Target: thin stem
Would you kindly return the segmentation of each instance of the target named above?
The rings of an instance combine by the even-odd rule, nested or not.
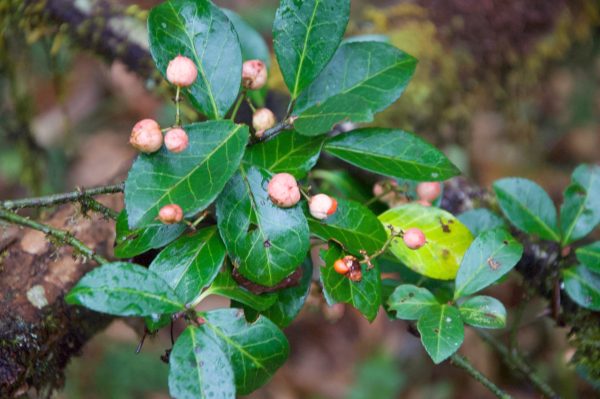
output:
[[[84,189],[80,188],[74,191],[70,192],[32,198],[28,198],[16,200],[7,200],[0,203],[0,208],[11,210],[25,208],[32,208],[45,207],[80,201],[83,199],[98,195],[119,193],[123,191],[124,187],[124,183],[119,183],[119,184],[95,187],[96,188]]]
[[[119,213],[112,209],[102,204],[96,200],[90,197],[86,197],[81,200],[81,205],[84,212],[88,209],[100,213],[106,217],[115,220],[117,219]]]
[[[232,111],[231,116],[231,120],[234,121],[240,106],[246,97],[246,89],[243,89],[238,98]]]
[[[531,382],[538,391],[548,398],[556,399],[561,398],[536,372],[523,358],[519,353],[515,351],[511,352],[508,348],[488,333],[480,330],[476,330],[479,336],[492,347],[500,356],[503,362],[509,367],[518,371]]]
[[[269,129],[267,129],[261,137],[250,144],[251,145],[261,142],[266,141],[277,135],[283,131],[292,129],[293,125],[286,120],[279,123],[273,127]]]
[[[463,369],[469,374],[476,380],[486,387],[492,393],[499,398],[504,399],[509,399],[512,397],[504,392],[491,381],[480,372],[470,363],[468,359],[460,355],[455,353],[450,358],[451,362],[458,367]]]
[[[366,263],[370,269],[373,267],[371,261],[384,253],[394,240],[399,237],[402,237],[404,233],[401,229],[397,231],[392,225],[387,226],[390,230],[390,235],[387,239],[383,246],[377,251],[370,255],[364,250],[359,251],[364,258],[359,263]]]
[[[64,245],[68,245],[72,247],[77,251],[86,257],[92,259],[100,264],[108,263],[108,260],[97,254],[90,248],[81,241],[74,237],[71,233],[48,226],[29,219],[9,211],[0,209],[0,219],[10,223],[34,229],[40,231],[53,238]]]
[[[256,113],[256,108],[249,97],[246,97],[246,101],[248,105],[254,114],[255,111]]]
[[[180,118],[180,104],[181,100],[180,96],[181,92],[181,87],[177,85],[175,98],[174,100],[176,107],[176,113],[175,126],[180,126],[181,119]]]

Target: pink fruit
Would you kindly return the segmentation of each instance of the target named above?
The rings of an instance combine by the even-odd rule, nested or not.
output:
[[[325,194],[318,194],[310,198],[309,205],[309,210],[312,216],[317,219],[324,219],[333,214],[334,214],[337,209],[337,201],[333,198]]]
[[[164,138],[164,142],[167,149],[172,152],[177,153],[181,152],[187,148],[189,142],[188,137],[185,131],[181,128],[174,128],[169,130],[166,134]]]
[[[179,55],[171,60],[167,66],[166,75],[168,81],[173,84],[180,87],[186,87],[192,85],[196,79],[198,73],[196,65],[191,59],[184,56]]]
[[[258,108],[253,115],[252,124],[255,130],[255,134],[257,138],[261,138],[265,131],[266,130],[274,126],[276,122],[276,118],[272,111],[267,108]]]
[[[268,193],[270,198],[275,205],[284,208],[292,207],[299,202],[301,196],[300,191],[295,178],[291,174],[285,173],[278,173],[272,177],[268,185]]]
[[[417,185],[416,191],[419,198],[426,201],[431,202],[438,198],[441,193],[441,183],[437,182],[422,182]]]
[[[409,228],[404,232],[403,237],[404,242],[408,248],[415,250],[421,248],[426,242],[426,238],[423,232],[418,228]]]
[[[130,144],[135,148],[144,153],[150,153],[158,151],[161,147],[163,142],[163,136],[159,124],[155,121],[151,119],[143,119],[135,124],[130,135]]]
[[[267,80],[267,69],[265,64],[260,60],[250,60],[244,62],[242,68],[242,84],[246,89],[256,90],[262,88],[266,84]]]
[[[175,204],[170,204],[162,207],[159,212],[158,218],[162,223],[167,224],[173,224],[181,222],[183,218],[183,213],[182,209],[179,205]]]

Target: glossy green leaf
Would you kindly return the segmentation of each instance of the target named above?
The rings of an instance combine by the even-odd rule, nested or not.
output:
[[[237,168],[243,155],[248,138],[248,127],[244,125],[236,125],[228,121],[210,121],[184,126],[189,137],[189,147],[180,153],[172,153],[163,148],[154,154],[140,154],[132,166],[125,184],[125,201],[130,227],[142,226],[154,223],[159,211],[162,206],[173,203],[180,205],[186,216],[191,216],[205,208],[216,198]]]
[[[261,313],[281,328],[287,327],[293,321],[300,311],[304,304],[309,293],[312,279],[313,269],[311,260],[307,258],[302,265],[303,274],[298,284],[281,290],[276,293],[277,299],[273,305]]]
[[[464,326],[459,311],[455,307],[447,305],[437,305],[427,309],[418,320],[417,327],[421,337],[421,342],[436,365],[449,357],[459,349],[464,339]]]
[[[121,262],[116,262],[103,265],[86,274],[71,290],[65,298],[67,303],[81,305],[96,311],[121,316],[149,316],[153,314],[173,313],[184,309],[184,303],[168,286],[159,276],[145,268],[136,264]]]
[[[182,234],[186,230],[186,225],[182,223],[171,225],[167,225],[161,224],[139,229],[130,230],[128,226],[128,217],[125,209],[117,216],[116,227],[116,235],[114,251],[114,255],[119,258],[131,258],[152,249],[160,248],[170,243]]]
[[[467,226],[473,235],[476,236],[488,230],[507,226],[502,218],[486,208],[479,208],[470,210],[458,215],[458,218],[463,224]]]
[[[234,381],[234,373],[228,357],[219,345],[215,344],[214,340],[202,329],[194,326],[188,326],[178,338],[170,354],[169,365],[169,390],[172,397],[179,399],[233,399],[237,396]]]
[[[459,306],[459,310],[462,318],[465,323],[475,327],[484,328],[503,328],[506,323],[506,310],[502,303],[493,297],[485,296],[476,296],[468,299]]]
[[[308,226],[300,205],[285,209],[272,204],[267,192],[267,186],[271,176],[267,171],[253,166],[248,167],[243,165],[227,185],[217,202],[217,216],[219,229],[233,263],[242,275],[254,282],[268,286],[275,285],[295,270],[303,261],[309,248],[309,237]]]
[[[259,316],[257,320],[251,323],[247,322],[241,310],[231,308],[211,311],[203,315],[206,321],[202,326],[203,330],[214,339],[229,358],[234,371],[237,393],[243,395],[248,394],[263,385],[270,379],[277,369],[281,367],[289,355],[289,345],[285,336],[277,326],[264,316]]]
[[[596,311],[600,311],[600,275],[591,271],[583,265],[572,267],[562,271],[564,282],[564,288],[571,299],[582,307]]]
[[[460,268],[456,277],[456,285],[454,298],[458,298],[464,296],[477,292],[495,282],[511,270],[521,258],[523,251],[523,246],[518,242],[503,228],[496,229],[487,231],[478,236],[473,242],[467,251],[462,261]]]
[[[238,37],[241,46],[242,58],[243,61],[258,59],[264,62],[269,70],[270,68],[270,51],[264,39],[259,33],[234,11],[227,9],[222,9],[233,25]],[[263,106],[267,92],[266,86],[258,90],[248,90],[247,95],[253,102],[256,106]]]
[[[251,292],[242,287],[239,286],[232,276],[231,273],[230,267],[226,267],[218,274],[211,284],[202,294],[203,298],[209,295],[219,295],[236,301],[258,311],[262,311],[267,309],[273,305],[277,299],[277,295],[273,293],[265,293],[258,295]]]
[[[343,121],[362,122],[371,122],[375,114],[383,110],[396,101],[404,91],[416,68],[417,60],[389,44],[380,42],[356,42],[342,44],[331,61],[319,76],[302,94],[297,101],[292,115],[298,116],[293,125],[300,134],[317,135],[330,131],[334,125]]]
[[[564,196],[563,203],[560,210],[560,218],[563,235],[562,241],[564,245],[584,237],[594,229],[600,222],[600,166],[596,165],[581,165],[575,169],[572,175],[571,183],[565,191]]]
[[[421,315],[430,307],[439,305],[439,303],[433,294],[427,289],[408,284],[398,285],[388,300],[388,306],[390,310],[395,311],[396,318],[406,320],[418,320]]]
[[[395,239],[390,246],[389,251],[398,259],[411,269],[428,277],[444,280],[454,279],[464,254],[471,243],[473,238],[469,230],[453,215],[443,210],[433,207],[426,207],[416,204],[408,204],[386,211],[378,217],[384,226],[390,224],[397,230],[405,230],[415,227],[421,229],[425,235],[427,241],[425,245],[418,249],[414,250],[407,247],[401,238]]]
[[[522,178],[505,178],[496,181],[493,185],[500,206],[503,212],[512,224],[524,232],[537,235],[543,239],[556,241],[560,241],[560,237],[557,225],[557,214],[556,209],[551,199],[545,191],[537,184],[529,180]]]
[[[579,248],[575,251],[577,259],[590,270],[600,274],[600,240],[595,242]]]
[[[268,141],[256,144],[249,148],[246,152],[244,160],[252,164],[263,168],[275,173],[279,173],[283,172],[290,173],[298,179],[304,178],[309,171],[313,168],[319,157],[323,143],[323,138],[314,138],[303,136],[293,131],[288,131],[280,134]]]
[[[348,22],[350,9],[350,0],[281,0],[275,18],[273,29],[273,46],[284,80],[290,91],[292,99],[297,98],[301,91],[312,82],[328,63],[335,53],[342,38]]]
[[[360,250],[365,250],[368,254],[372,254],[382,248],[386,241],[387,237],[384,227],[374,214],[367,208],[359,203],[338,198],[338,203],[336,212],[332,215],[322,220],[315,219],[311,216],[307,217],[311,233],[324,240],[333,240],[342,245],[346,252],[351,253],[356,255],[360,255]]]
[[[233,26],[225,14],[209,0],[168,0],[151,9],[148,19],[148,26],[150,45],[150,51],[158,69],[165,75],[168,62],[180,54],[194,60],[198,69],[198,77],[191,86],[183,90],[198,109],[210,119],[220,119],[225,115],[236,99],[240,88],[241,78],[242,54],[238,38]]]
[[[441,181],[457,175],[461,172],[449,161],[443,153],[430,144],[415,135],[397,129],[375,128],[362,128],[338,135],[326,142],[324,150],[332,155],[356,166],[376,173],[388,176],[423,181]]]
[[[350,304],[362,313],[369,321],[373,321],[377,315],[382,299],[381,279],[378,266],[375,264],[373,269],[367,270],[365,265],[361,265],[362,273],[362,280],[359,282],[353,282],[348,277],[339,274],[333,269],[333,265],[336,260],[344,256],[342,249],[334,243],[330,243],[329,249],[320,255],[327,264],[320,269],[320,276],[324,295],[327,302],[330,306],[340,302]]]
[[[346,170],[335,170],[315,169],[311,171],[310,176],[313,179],[320,180],[319,188],[323,193],[334,196],[336,198],[341,197],[362,203],[367,202],[371,197],[371,191],[368,186],[355,178]]]
[[[149,268],[167,282],[172,289],[187,303],[193,301],[204,287],[211,283],[219,271],[225,257],[225,248],[218,233],[216,227],[209,227],[190,235],[183,236],[162,250],[152,262]]]

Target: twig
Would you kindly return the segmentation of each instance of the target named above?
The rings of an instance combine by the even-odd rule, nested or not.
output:
[[[492,393],[499,398],[504,399],[508,399],[512,397],[504,392],[491,381],[480,372],[464,357],[460,355],[455,353],[450,358],[451,362],[458,367],[463,369],[469,374],[476,380],[486,387]]]
[[[43,224],[37,222],[9,211],[0,209],[0,219],[10,223],[34,229],[40,231],[62,243],[62,244],[71,246],[77,251],[86,257],[92,259],[100,264],[108,263],[108,260],[97,254],[90,248],[81,241],[76,238],[70,233],[62,230],[56,229],[50,226]]]
[[[123,191],[124,187],[123,183],[118,184],[103,186],[87,189],[80,189],[70,192],[32,198],[28,198],[16,200],[7,200],[0,203],[0,208],[10,210],[35,207],[33,208],[52,206],[72,202],[82,201],[87,198],[98,195],[119,193]]]
[[[119,214],[118,212],[102,204],[96,200],[90,197],[85,197],[80,201],[81,205],[83,214],[88,210],[92,210],[103,215],[105,218],[109,218],[115,220],[116,220]]]
[[[531,366],[530,367],[518,352],[512,352],[504,345],[488,333],[477,329],[476,331],[480,337],[498,352],[503,362],[509,367],[518,371],[532,383],[537,390],[545,396],[552,399],[557,399],[561,397],[544,381],[542,379]]]
[[[255,143],[266,141],[274,137],[283,131],[293,129],[293,124],[287,119],[284,121],[279,123],[273,127],[265,131],[263,135],[259,138],[250,143],[250,145],[257,144]]]

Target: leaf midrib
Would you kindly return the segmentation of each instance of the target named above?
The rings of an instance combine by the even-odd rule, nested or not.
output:
[[[548,225],[540,218],[529,210],[524,204],[522,204],[518,198],[514,196],[508,191],[498,186],[498,190],[502,192],[502,193],[509,198],[525,213],[531,216],[536,223],[539,225],[547,232],[548,232],[554,241],[559,241],[560,239],[559,235]]]
[[[320,3],[320,0],[315,0],[315,6],[311,18],[307,27],[306,34],[304,40],[303,50],[300,58],[300,62],[296,72],[294,87],[292,94],[292,100],[296,99],[298,95],[300,75],[301,73],[304,61],[306,58],[306,53],[308,46],[308,40],[310,36],[313,27],[317,9]]]
[[[185,175],[180,178],[178,182],[165,191],[162,196],[151,205],[149,206],[147,211],[140,217],[138,222],[146,218],[146,217],[165,197],[169,196],[172,191],[181,184],[189,179],[192,174],[193,174],[213,157],[216,152],[220,150],[223,146],[227,145],[234,136],[237,131],[242,128],[242,125],[234,125],[234,127],[231,131],[230,134],[225,137],[222,142],[204,157],[204,159],[193,168]]]
[[[579,208],[577,213],[570,226],[568,231],[563,238],[562,243],[564,244],[568,243],[579,218],[579,217],[583,212],[585,208],[585,204],[587,203],[590,193],[589,187],[592,187],[596,175],[594,173],[590,173],[590,178],[587,186],[585,198],[583,200]]]
[[[98,291],[110,294],[112,292],[121,292],[129,294],[134,294],[140,296],[157,300],[157,301],[174,305],[179,308],[183,308],[185,306],[182,304],[171,300],[165,296],[162,296],[145,291],[142,291],[131,288],[121,287],[110,287],[102,286],[100,287],[81,287],[73,289],[69,295],[72,295],[76,293],[92,293]]]

